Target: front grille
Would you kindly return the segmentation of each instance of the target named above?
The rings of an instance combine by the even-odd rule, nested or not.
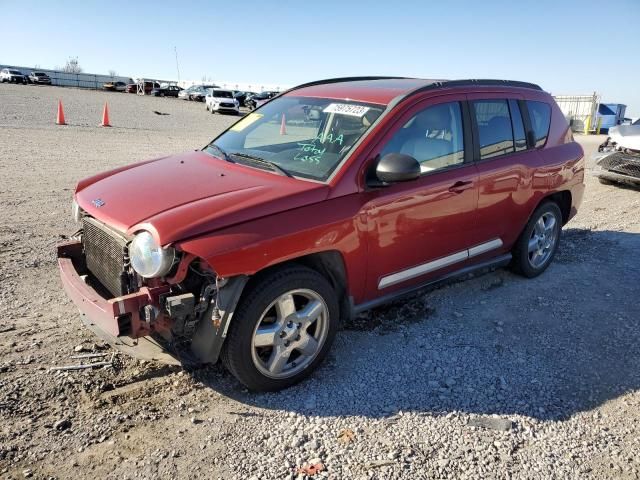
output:
[[[598,163],[598,165],[607,170],[634,177],[640,178],[640,155],[636,155],[620,152],[616,152],[601,159]]]
[[[221,103],[220,106],[223,107],[228,108],[232,108],[236,105],[229,103]]]
[[[87,268],[96,279],[114,296],[121,296],[129,293],[129,277],[125,269],[128,255],[127,246],[127,239],[100,222],[90,217],[84,217],[83,222],[83,231],[82,240]]]

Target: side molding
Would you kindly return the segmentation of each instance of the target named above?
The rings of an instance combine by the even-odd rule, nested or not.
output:
[[[450,255],[422,264],[382,277],[378,284],[378,289],[381,290],[385,288],[405,281],[463,261],[501,247],[503,244],[502,240],[498,238]]]

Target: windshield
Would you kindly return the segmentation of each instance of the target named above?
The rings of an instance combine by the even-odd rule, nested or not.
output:
[[[218,98],[233,98],[233,95],[231,91],[227,91],[213,90],[212,92],[212,96]]]
[[[11,70],[10,73],[16,75],[21,75],[23,74],[19,71],[15,70]]]
[[[271,101],[255,112],[247,115],[214,141],[214,145],[224,150],[233,162],[244,163],[247,157],[259,158],[275,164],[289,174],[323,181],[327,179],[371,125],[384,110],[384,106],[337,100],[286,96]],[[207,150],[211,155],[220,156],[219,149],[208,147]]]

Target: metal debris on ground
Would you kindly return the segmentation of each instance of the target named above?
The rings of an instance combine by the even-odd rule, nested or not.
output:
[[[109,355],[108,353],[90,353],[86,354],[74,355],[70,356],[71,359],[81,359],[100,358],[105,357]]]
[[[85,364],[51,367],[49,371],[69,371],[87,369],[95,368],[100,367],[113,367],[116,353],[112,353],[111,357],[109,361],[103,361],[93,362]],[[103,354],[89,354],[89,356],[73,356],[70,358],[96,358]]]

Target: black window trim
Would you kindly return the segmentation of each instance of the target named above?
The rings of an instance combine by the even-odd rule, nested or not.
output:
[[[519,101],[516,99],[511,98],[507,98],[507,101],[509,112],[512,129],[512,136],[514,148],[514,153],[518,153],[529,149],[529,143],[527,139],[527,131],[525,123],[523,118],[523,114],[520,108]],[[512,107],[515,104],[517,104],[519,108],[519,115],[521,119],[525,137],[526,148],[522,150],[517,150],[517,145],[515,135],[514,115]]]
[[[530,114],[525,99],[518,99],[518,104],[520,108],[524,124],[526,138],[527,144],[527,150],[535,149],[535,134],[533,131],[531,122],[530,118]]]

